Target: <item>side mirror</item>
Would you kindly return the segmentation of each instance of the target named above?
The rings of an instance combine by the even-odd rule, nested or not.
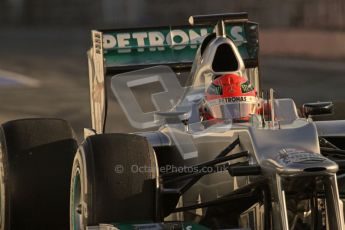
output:
[[[174,111],[172,112],[157,112],[154,114],[155,120],[156,123],[158,124],[171,123],[169,124],[185,123],[189,118],[191,114],[191,112],[189,111]]]
[[[184,126],[186,132],[190,131],[189,130],[189,119],[191,115],[191,111],[179,111],[177,112],[159,112],[155,113],[155,120],[156,124],[158,124],[163,125],[164,123],[167,124],[177,124],[182,122],[182,123]]]
[[[333,114],[333,109],[334,107],[332,102],[316,102],[314,103],[307,103],[303,104],[302,108],[302,112],[305,117],[307,117],[315,115],[329,115]]]

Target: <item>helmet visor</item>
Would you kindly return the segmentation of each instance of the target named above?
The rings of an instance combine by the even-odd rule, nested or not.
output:
[[[257,109],[257,104],[255,98],[256,97],[246,97],[247,100],[250,99],[250,101],[238,102],[229,102],[223,103],[221,102],[228,101],[233,101],[233,97],[228,100],[229,98],[218,99],[208,102],[208,107],[210,111],[212,117],[219,119],[248,119],[250,116],[250,114],[255,114]]]

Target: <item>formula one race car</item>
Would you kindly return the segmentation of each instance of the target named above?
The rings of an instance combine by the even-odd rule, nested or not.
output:
[[[92,129],[85,129],[85,139],[78,149],[70,127],[64,121],[53,119],[44,119],[13,121],[3,125],[1,135],[1,229],[56,229],[67,229],[68,222],[65,204],[68,204],[68,182],[70,177],[69,229],[285,229],[344,229],[344,216],[343,212],[345,159],[345,121],[312,121],[314,116],[332,113],[333,104],[329,102],[306,103],[299,112],[292,98],[274,98],[274,90],[261,90],[259,82],[258,42],[258,24],[249,21],[246,13],[196,16],[189,17],[190,26],[167,27],[92,31],[93,46],[88,53],[92,123]],[[118,103],[132,127],[138,131],[129,134],[107,132],[107,125],[120,125],[121,120],[111,121],[110,103]],[[151,95],[142,92],[139,97],[134,95],[134,88],[146,88],[157,83],[162,90]],[[145,96],[149,95],[156,111],[144,112],[140,102]]]

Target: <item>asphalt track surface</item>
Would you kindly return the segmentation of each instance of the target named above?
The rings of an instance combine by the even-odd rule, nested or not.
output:
[[[10,120],[29,117],[57,117],[65,119],[71,123],[77,134],[81,137],[83,128],[91,126],[90,115],[87,63],[86,52],[90,45],[90,33],[86,30],[57,30],[37,29],[33,30],[23,29],[5,29],[0,32],[0,123]],[[278,96],[294,98],[298,105],[304,102],[325,101],[337,101],[336,118],[345,118],[345,60],[339,60],[328,61],[322,60],[306,60],[302,58],[270,57],[261,57],[261,78],[262,88],[274,88]],[[133,131],[120,108],[113,107],[111,111],[113,116],[111,120],[114,132],[122,132]]]

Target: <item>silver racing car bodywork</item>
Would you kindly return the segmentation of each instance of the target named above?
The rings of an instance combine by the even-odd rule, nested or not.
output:
[[[240,143],[235,152],[247,150],[250,154],[244,158],[239,158],[234,162],[248,161],[250,165],[259,165],[261,169],[261,175],[248,177],[230,177],[226,175],[213,175],[209,178],[202,179],[195,185],[202,189],[203,199],[211,200],[245,186],[249,185],[262,177],[266,178],[272,202],[272,218],[274,229],[292,229],[294,222],[293,218],[301,218],[300,221],[311,222],[312,214],[304,215],[312,211],[309,203],[301,213],[295,213],[292,217],[292,202],[306,202],[306,198],[294,197],[289,193],[306,193],[310,186],[314,186],[312,192],[324,193],[325,198],[309,197],[307,199],[317,199],[317,202],[325,202],[327,209],[327,225],[329,229],[344,229],[342,203],[338,194],[337,178],[338,164],[321,155],[317,126],[312,120],[298,117],[296,113],[292,115],[290,111],[296,111],[295,105],[291,99],[275,99],[277,114],[290,114],[290,119],[274,128],[260,127],[253,124],[226,124],[222,123],[207,127],[202,122],[190,124],[189,132],[185,132],[185,127],[181,124],[173,125],[165,124],[158,132],[140,133],[140,135],[146,136],[155,149],[158,156],[163,158],[167,156],[170,164],[179,165],[180,159],[187,156],[181,156],[182,151],[188,149],[190,158],[195,159],[188,161],[190,165],[203,163],[215,159],[218,153],[230,143],[238,138]],[[164,157],[163,145],[172,147],[177,145],[176,152]],[[253,229],[264,229],[263,221],[258,219],[255,225],[246,224]],[[252,215],[258,215],[259,209],[253,208],[246,211],[253,211]],[[317,229],[311,224],[306,229]],[[296,217],[300,214],[304,217]],[[194,156],[189,153],[195,152]],[[191,202],[185,199],[186,203]],[[283,104],[285,106],[277,106]]]
[[[259,92],[258,40],[247,35],[245,41],[236,41],[225,34],[224,23],[249,25],[253,32],[257,31],[257,24],[250,24],[246,18],[232,20],[223,15],[216,17],[195,17],[193,21],[195,25],[216,24],[216,34],[207,35],[196,52],[187,84],[181,87],[170,78],[178,71],[179,65],[162,66],[151,67],[146,69],[112,75],[111,88],[123,110],[128,112],[128,119],[134,127],[140,124],[121,96],[132,96],[124,88],[151,81],[160,81],[167,93],[171,85],[176,85],[175,90],[168,98],[163,95],[151,95],[159,109],[153,113],[145,115],[142,119],[143,128],[156,127],[156,131],[140,131],[135,133],[146,137],[155,150],[160,168],[191,167],[200,166],[227,156],[229,160],[223,162],[225,168],[198,175],[198,180],[188,185],[181,184],[179,180],[166,182],[165,187],[170,189],[185,188],[180,202],[185,208],[178,208],[172,212],[189,212],[188,207],[201,210],[201,214],[191,213],[202,216],[202,223],[215,229],[220,222],[232,227],[238,221],[237,227],[255,229],[344,229],[344,220],[343,205],[339,194],[338,181],[343,177],[340,172],[342,161],[331,157],[331,153],[323,154],[324,147],[320,146],[320,141],[332,137],[345,137],[345,121],[330,121],[314,122],[309,114],[300,116],[293,100],[286,98],[275,98],[271,90],[267,99],[260,95],[260,103],[269,105],[270,118],[253,114],[249,122],[236,123],[226,119],[213,123],[200,119],[199,109],[206,87],[218,75],[233,73],[246,77]],[[104,69],[111,68],[98,59],[103,58],[103,46],[99,41],[106,32],[93,31],[94,41],[93,49],[89,52],[90,62],[90,83],[93,127],[97,133],[102,133],[105,123],[104,118],[106,114],[104,107]],[[201,205],[225,198],[234,200],[225,207],[221,205],[208,207]],[[246,46],[246,58],[239,50],[242,45]],[[230,213],[236,221],[221,215],[225,213]],[[215,223],[213,213],[218,213],[219,218]],[[232,64],[222,63],[221,59],[229,60]],[[165,182],[164,172],[161,172],[163,185]],[[166,85],[167,79],[173,82]],[[229,153],[223,154],[226,148]],[[176,173],[171,170],[167,174]]]

